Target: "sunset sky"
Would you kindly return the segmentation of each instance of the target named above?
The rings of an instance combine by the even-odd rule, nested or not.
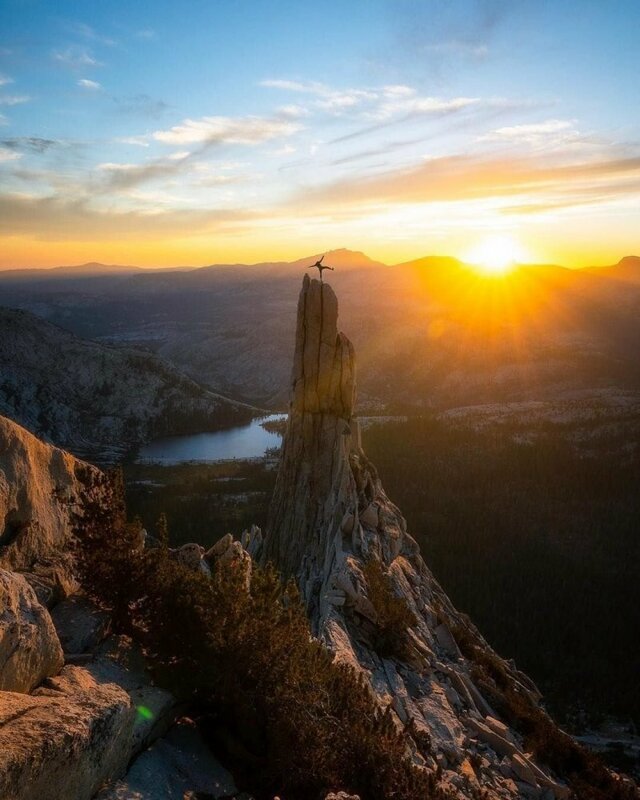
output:
[[[336,247],[353,248],[390,263],[433,254],[467,257],[492,236],[515,241],[521,259],[575,266],[610,263],[627,254],[640,254],[640,2],[636,0],[485,0],[319,0],[315,3],[272,0],[201,0],[194,2],[48,2],[0,0],[0,267],[69,265],[91,260],[154,266],[290,259]]]

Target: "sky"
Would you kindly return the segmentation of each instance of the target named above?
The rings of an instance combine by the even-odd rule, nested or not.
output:
[[[287,260],[343,246],[391,263],[433,254],[469,258],[498,240],[519,260],[581,266],[612,263],[640,250],[640,0],[315,0],[202,0],[163,2],[0,0],[0,268],[51,266],[92,261],[159,266]]]

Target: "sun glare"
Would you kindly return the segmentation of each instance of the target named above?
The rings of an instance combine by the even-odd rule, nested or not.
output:
[[[499,235],[492,235],[483,239],[470,249],[464,260],[480,273],[485,276],[498,277],[508,274],[518,262],[526,261],[528,257],[526,252],[519,242],[511,236]]]

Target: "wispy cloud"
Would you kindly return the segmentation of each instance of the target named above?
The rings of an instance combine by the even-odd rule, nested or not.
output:
[[[485,154],[471,155],[457,155],[428,159],[409,168],[389,171],[374,176],[344,179],[318,188],[307,187],[296,200],[315,206],[359,206],[363,208],[384,204],[453,202],[485,199],[496,200],[520,196],[527,199],[519,203],[556,206],[560,201],[566,206],[585,202],[585,196],[591,195],[593,203],[632,193],[640,194],[640,156],[619,157],[615,151],[601,154],[600,159],[580,162],[564,160],[536,155],[509,158]]]
[[[0,145],[15,151],[26,151],[38,153],[43,153],[55,147],[61,145],[61,141],[48,138],[38,137],[25,137],[13,137],[4,139],[0,141]]]
[[[149,28],[138,30],[135,34],[135,36],[140,39],[148,40],[155,39],[157,35],[155,30]]]
[[[80,79],[77,81],[77,85],[84,89],[94,91],[99,91],[102,87],[100,83],[89,79]]]
[[[0,147],[0,163],[3,163],[16,160],[20,158],[21,154],[11,149],[3,147]]]
[[[183,170],[182,162],[189,157],[190,152],[177,152],[165,158],[155,159],[140,164],[134,163],[121,163],[107,162],[99,164],[97,169],[105,176],[101,186],[93,188],[109,192],[134,187],[151,181],[169,177],[174,175]]]
[[[335,114],[340,114],[345,110],[353,108],[366,101],[374,101],[377,96],[376,91],[365,89],[353,89],[341,90],[330,87],[323,83],[312,81],[299,81],[287,79],[264,79],[258,84],[263,87],[283,91],[309,95],[314,97],[313,105],[320,110]]]
[[[288,79],[265,79],[258,84],[266,88],[306,95],[310,97],[308,104],[318,112],[323,112],[336,116],[349,116],[372,121],[391,122],[395,119],[406,118],[413,115],[438,116],[459,112],[482,103],[481,98],[464,96],[445,97],[422,95],[413,87],[401,84],[393,84],[376,87],[354,87],[343,89],[334,88],[319,82],[310,81],[306,82]]]
[[[5,75],[1,74],[0,75],[0,87],[3,86],[13,83],[13,79]]]
[[[30,97],[26,95],[0,95],[0,106],[14,106],[26,103],[30,101]]]
[[[304,106],[297,104],[287,104],[278,108],[278,116],[296,119],[302,118],[310,116],[311,112]]]
[[[54,62],[60,65],[73,70],[90,67],[102,66],[101,62],[94,57],[90,50],[84,47],[73,45],[61,50],[54,50],[51,55]]]
[[[59,196],[36,197],[13,193],[0,195],[0,235],[35,235],[38,239],[46,241],[67,241],[71,235],[75,241],[90,241],[98,239],[137,240],[164,236],[183,235],[186,229],[194,233],[221,231],[260,218],[259,213],[242,208],[164,209],[153,203],[148,210],[140,210],[94,207],[88,201],[63,198]]]
[[[70,32],[87,40],[111,47],[116,46],[117,42],[112,37],[106,36],[96,31],[94,28],[87,24],[82,22],[72,22],[67,27]]]
[[[145,148],[149,147],[149,143],[147,135],[140,135],[138,136],[119,137],[114,140],[117,143],[136,146],[145,147]]]
[[[211,145],[218,144],[254,145],[277,138],[288,137],[301,130],[302,126],[291,120],[253,116],[237,117],[211,116],[195,120],[187,119],[181,124],[166,130],[153,132],[153,138],[160,142],[172,144],[194,143]]]
[[[498,141],[512,140],[513,141],[532,141],[549,135],[567,131],[573,129],[574,123],[569,120],[551,119],[543,122],[517,125],[501,127],[480,138],[485,141],[493,140]]]
[[[147,94],[142,93],[130,96],[114,97],[113,99],[120,113],[152,118],[159,118],[169,109],[169,105],[161,99],[154,98]]]

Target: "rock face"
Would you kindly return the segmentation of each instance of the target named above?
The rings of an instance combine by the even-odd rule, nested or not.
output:
[[[0,569],[0,691],[28,693],[45,678],[58,672],[63,666],[63,652],[50,616],[47,610],[41,606],[34,591],[23,576]]]
[[[59,584],[64,593],[71,588],[72,578],[68,567],[70,544],[76,515],[81,515],[86,503],[94,501],[106,505],[112,502],[112,488],[106,476],[96,468],[78,460],[68,453],[46,444],[12,421],[0,416],[0,565],[12,570],[33,573],[41,579],[48,579]]]
[[[355,360],[350,342],[337,331],[337,300],[330,286],[305,278],[298,306],[297,332],[288,425],[266,534],[259,557],[263,564],[272,560],[285,577],[296,578],[314,631],[340,659],[349,663],[367,677],[379,704],[392,707],[399,725],[411,725],[415,741],[431,741],[414,756],[430,770],[439,768],[444,782],[456,796],[493,798],[566,797],[569,789],[525,753],[522,738],[502,721],[477,682],[477,666],[462,654],[456,637],[461,637],[500,666],[505,681],[532,704],[539,702],[539,694],[529,679],[498,657],[466,618],[459,614],[427,568],[399,510],[387,497],[375,470],[361,448],[357,419],[352,418],[355,389]],[[378,644],[385,611],[370,567],[375,564],[395,602],[401,603],[413,624],[404,624],[398,638],[404,637],[401,655]]]
[[[191,723],[175,721],[186,709],[172,694],[154,684],[141,648],[124,636],[110,635],[111,618],[77,591],[72,555],[74,534],[82,535],[83,518],[113,511],[120,499],[110,480],[97,469],[41,441],[16,424],[0,416],[0,800],[91,800],[99,791],[101,798],[132,800],[205,796],[214,798],[233,795],[236,789],[230,775],[209,751]],[[191,544],[174,551],[174,556],[189,567],[210,573],[200,545]],[[215,555],[226,562],[239,558],[251,573],[251,558],[238,542],[228,541],[228,550]]]
[[[355,396],[355,374],[353,349],[348,339],[337,331],[337,299],[330,286],[311,279],[306,275],[298,303],[297,331],[291,391],[292,397],[281,461],[270,513],[272,534],[264,541],[263,560],[273,560],[285,576],[297,575],[304,590],[305,598],[310,605],[317,605],[323,580],[331,560],[336,531],[348,508],[352,475],[349,458],[354,440],[352,415]]]
[[[236,789],[232,776],[213,756],[193,725],[184,719],[164,737],[157,741],[134,761],[126,776],[98,794],[95,800],[183,800],[187,798],[205,797],[214,799],[235,797]]]
[[[60,677],[52,680],[52,686],[33,695],[3,693],[0,697],[0,796],[5,800],[61,800],[85,800],[93,795],[105,780],[123,772],[130,755],[130,743],[135,714],[128,693],[114,684],[99,684],[80,667],[66,667]]]

